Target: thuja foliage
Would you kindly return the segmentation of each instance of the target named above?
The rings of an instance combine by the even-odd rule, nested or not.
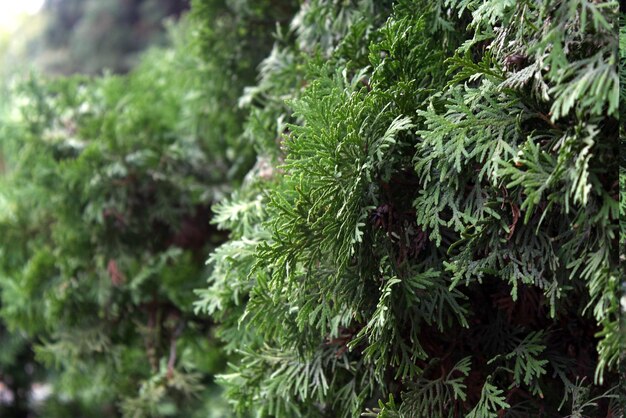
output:
[[[620,263],[622,268],[620,305],[621,309],[620,326],[620,338],[619,338],[621,350],[619,361],[620,383],[620,391],[619,395],[622,402],[622,408],[626,407],[626,369],[626,350],[622,350],[626,345],[626,282],[624,274],[626,272],[624,262],[626,259],[626,123],[623,122],[626,120],[626,15],[621,4],[620,7],[619,30],[619,61],[620,87],[620,113],[619,117],[620,121],[619,131],[620,143],[620,163],[619,170],[620,198],[619,220],[620,230],[620,244],[619,251]]]
[[[270,40],[277,16],[267,11],[267,21],[257,21],[262,14],[247,10],[242,2],[205,1],[196,3],[193,17],[171,29],[172,47],[148,51],[140,65],[127,76],[77,77],[46,80],[36,75],[23,81],[13,90],[12,115],[1,122],[1,154],[4,166],[0,181],[0,314],[11,335],[2,331],[2,355],[11,356],[12,347],[34,346],[35,359],[49,370],[46,376],[34,376],[34,380],[53,384],[53,397],[37,411],[43,416],[94,416],[157,417],[225,416],[211,375],[221,370],[223,362],[210,319],[193,315],[194,289],[201,286],[207,273],[204,256],[227,236],[209,225],[209,207],[223,197],[251,166],[252,151],[240,139],[242,129],[237,101],[245,86],[254,83],[254,68],[273,45],[247,31],[253,23]],[[251,38],[247,62],[236,62],[228,45],[245,45]],[[2,381],[18,372],[2,366]],[[24,367],[26,362],[14,357],[15,368]],[[27,397],[28,386],[20,392]]]
[[[618,247],[619,241],[619,96],[617,2],[576,0],[519,1],[497,0],[397,1],[393,2],[312,0],[303,3],[289,26],[278,31],[274,49],[261,65],[257,86],[247,89],[239,104],[248,111],[244,136],[257,150],[257,161],[240,188],[215,207],[217,226],[230,231],[230,240],[211,253],[209,286],[198,291],[197,311],[210,313],[220,323],[219,334],[234,357],[230,371],[220,376],[229,400],[240,414],[282,417],[438,417],[619,416],[617,363],[620,352]]]

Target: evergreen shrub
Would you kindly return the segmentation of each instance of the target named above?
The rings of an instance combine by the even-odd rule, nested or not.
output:
[[[13,93],[13,117],[2,121],[0,197],[0,339],[0,374],[17,373],[11,362],[35,360],[47,367],[28,377],[52,382],[54,394],[39,412],[43,416],[205,417],[210,416],[305,417],[593,417],[622,415],[619,361],[624,334],[620,332],[620,248],[624,249],[625,200],[618,195],[626,185],[625,165],[619,157],[624,75],[617,67],[626,55],[626,36],[616,1],[560,0],[308,0],[304,1],[194,0],[190,19],[172,29],[172,47],[150,51],[137,69],[125,76],[30,79]],[[230,408],[221,402],[212,376],[218,376]]]
[[[201,286],[207,273],[204,255],[227,237],[209,223],[210,207],[233,189],[252,164],[253,151],[240,140],[242,112],[236,103],[245,86],[253,83],[255,67],[273,46],[247,30],[253,24],[271,41],[275,18],[268,12],[269,23],[255,23],[259,15],[218,0],[198,2],[191,17],[170,27],[171,47],[150,50],[130,75],[47,79],[40,75],[25,79],[12,93],[13,113],[2,121],[0,151],[5,168],[0,182],[0,285],[3,340],[0,378],[23,376],[27,360],[44,366],[19,389],[25,405],[32,382],[52,383],[53,395],[38,409],[41,416],[156,417],[227,416],[211,376],[223,369],[224,361],[209,318],[193,315],[194,289]],[[244,51],[248,62],[236,62],[228,45],[241,45],[254,44]],[[28,414],[26,405],[19,406],[20,414]]]
[[[210,254],[212,270],[207,288],[198,290],[197,311],[209,313],[220,324],[219,334],[233,358],[230,371],[219,378],[237,412],[259,417],[503,417],[620,416],[617,364],[620,353],[619,314],[619,142],[618,3],[613,1],[559,0],[334,1],[303,1],[288,30],[279,31],[273,52],[262,62],[257,85],[246,90],[240,104],[249,110],[244,135],[257,149],[257,163],[231,197],[215,206],[214,224],[230,233],[230,240]]]

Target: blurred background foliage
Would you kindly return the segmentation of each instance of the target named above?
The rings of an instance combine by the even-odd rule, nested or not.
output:
[[[164,23],[165,19],[176,19],[189,8],[189,0],[46,0],[42,11],[34,18],[30,18],[19,27],[11,42],[12,57],[17,53],[47,73],[62,74],[82,73],[87,74],[95,74],[107,69],[116,72],[126,72],[137,64],[140,52],[150,46],[167,44],[167,38]]]
[[[163,26],[163,19],[167,17],[176,19],[190,6],[188,0],[48,0],[43,11],[48,14],[48,23],[44,30],[44,49],[41,56],[43,66],[52,71],[64,73],[97,73],[104,67],[116,72],[126,72],[136,64],[139,52],[151,45],[165,43],[166,39]]]
[[[209,224],[209,207],[231,191],[254,164],[254,151],[242,141],[242,112],[237,101],[246,86],[254,84],[257,65],[271,51],[276,22],[289,21],[297,5],[294,1],[197,0],[190,14],[188,0],[47,0],[41,13],[21,22],[13,32],[0,34],[0,252],[0,417],[207,417],[230,416],[212,375],[224,371],[226,360],[214,335],[211,319],[193,316],[194,289],[203,286],[207,274],[206,255],[227,237]]]

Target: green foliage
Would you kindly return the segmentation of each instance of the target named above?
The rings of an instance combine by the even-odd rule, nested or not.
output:
[[[258,86],[248,89],[241,103],[250,110],[245,133],[258,152],[257,162],[236,194],[216,207],[218,227],[230,230],[230,240],[209,257],[213,268],[207,289],[198,290],[197,308],[221,322],[219,334],[236,356],[231,373],[221,376],[228,397],[240,413],[251,412],[258,416],[334,416],[422,417],[552,416],[618,413],[612,392],[619,353],[618,324],[618,145],[617,132],[619,75],[617,71],[617,2],[558,1],[451,1],[345,2],[305,1],[291,25],[291,33],[279,32],[273,51],[261,66]]]
[[[626,255],[626,154],[626,124],[624,124],[626,107],[626,21],[622,10],[619,21],[619,48],[620,104],[620,125],[619,129],[620,141],[619,189],[620,193],[619,200],[619,224],[620,228],[619,237],[619,248],[620,262],[623,268],[623,262]],[[626,377],[626,362],[623,356],[626,352],[623,348],[626,343],[626,327],[624,327],[624,323],[626,311],[626,300],[623,295],[626,289],[626,282],[622,277],[620,285],[622,297],[620,301],[621,313],[619,321],[615,321],[605,328],[606,332],[605,345],[611,353],[619,353],[620,384],[618,394],[622,408],[626,407],[626,384],[624,384]],[[611,331],[618,327],[620,331],[618,335]]]
[[[43,416],[122,416],[130,417],[197,416],[227,416],[211,377],[223,368],[224,360],[209,319],[193,315],[194,289],[200,286],[207,271],[203,256],[226,237],[209,224],[210,206],[223,198],[250,167],[251,153],[242,141],[237,100],[246,84],[253,82],[254,56],[247,65],[232,66],[220,44],[205,45],[225,34],[237,34],[229,40],[248,39],[246,15],[216,0],[209,14],[200,14],[171,28],[172,47],[148,51],[137,68],[126,76],[78,77],[45,80],[34,76],[25,80],[14,93],[14,112],[3,120],[1,150],[7,168],[0,184],[0,262],[1,316],[12,332],[25,334],[27,344],[34,343],[36,359],[50,371],[40,378],[53,384],[53,397],[40,409]],[[209,37],[198,30],[219,21],[222,29]],[[272,44],[255,47],[258,54],[268,54]],[[225,12],[233,18],[221,21]]]
[[[0,368],[35,340],[35,357],[51,370],[45,378],[54,383],[55,395],[44,407],[45,416],[64,416],[64,399],[73,400],[74,416],[159,416],[354,417],[440,417],[619,416],[624,411],[617,401],[618,361],[622,353],[619,252],[623,247],[625,202],[618,194],[626,178],[619,156],[624,72],[615,65],[625,57],[623,21],[617,41],[618,5],[615,1],[333,0],[287,1],[195,0],[189,24],[172,31],[173,48],[151,51],[129,76],[27,81],[14,100],[19,118],[3,125],[1,149],[7,165],[0,192],[0,262],[1,316],[10,329],[24,334]],[[232,410],[215,401],[214,373]],[[229,371],[219,368],[228,357]]]
[[[466,386],[463,382],[468,377],[471,367],[469,358],[463,358],[447,374],[431,380],[421,376],[412,384],[410,389],[404,394],[401,406],[398,408],[392,396],[386,405],[379,400],[379,408],[368,409],[362,416],[394,417],[415,416],[443,417],[454,416],[458,411],[459,405],[467,399]],[[439,359],[432,359],[431,367],[439,364]]]

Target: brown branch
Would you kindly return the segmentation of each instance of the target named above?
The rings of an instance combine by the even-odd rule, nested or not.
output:
[[[176,344],[178,338],[181,334],[184,327],[184,323],[181,319],[170,337],[170,351],[167,366],[168,371],[167,372],[167,379],[169,380],[173,378],[174,372],[174,367],[176,362],[177,354]]]

